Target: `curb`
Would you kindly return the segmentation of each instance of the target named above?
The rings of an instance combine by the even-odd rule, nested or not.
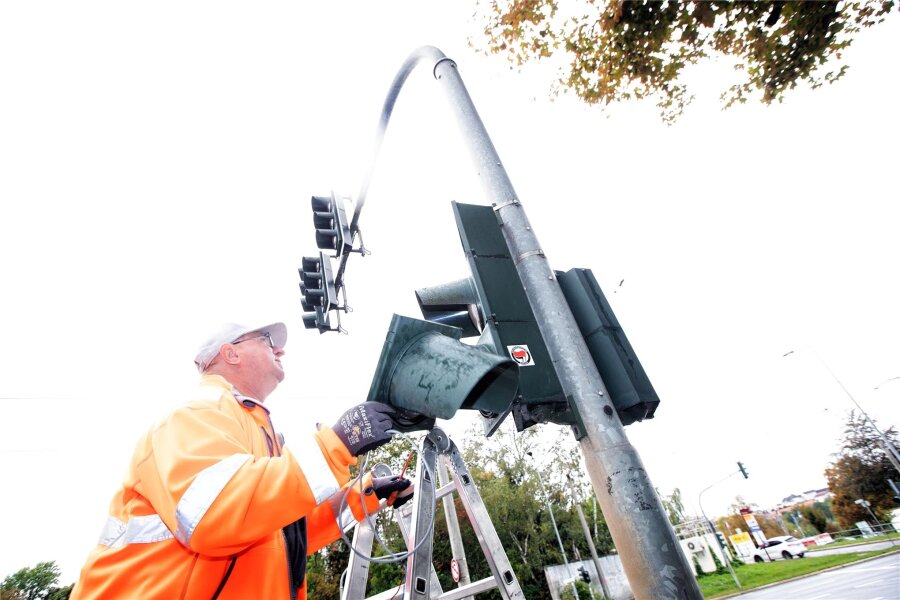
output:
[[[760,586],[747,590],[733,593],[723,596],[717,596],[715,600],[723,600],[729,598],[735,598],[753,592],[777,586],[786,583],[800,580],[823,573],[840,569],[892,555],[900,553],[900,548],[877,556],[865,558],[802,575]]]

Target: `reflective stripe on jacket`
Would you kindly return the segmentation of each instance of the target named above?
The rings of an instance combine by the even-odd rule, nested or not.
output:
[[[283,448],[264,406],[241,396],[219,375],[204,375],[196,399],[178,409],[139,441],[122,488],[114,497],[97,546],[91,552],[71,596],[73,600],[109,598],[211,599],[228,574],[218,600],[306,598],[305,581],[292,581],[283,528],[304,517],[308,534],[305,551],[310,554],[340,537],[336,511],[349,477],[349,466],[356,462],[333,432],[324,427],[311,436],[306,447]],[[347,496],[345,519],[351,514],[358,520],[364,516],[357,485]],[[377,497],[365,497],[368,512],[377,511]]]

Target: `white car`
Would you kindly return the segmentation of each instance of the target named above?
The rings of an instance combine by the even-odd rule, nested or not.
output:
[[[753,554],[753,560],[756,562],[765,562],[783,559],[803,558],[806,551],[804,544],[792,536],[777,536],[770,539],[757,548]]]

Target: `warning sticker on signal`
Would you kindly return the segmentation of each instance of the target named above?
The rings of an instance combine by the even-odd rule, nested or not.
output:
[[[527,345],[511,345],[506,347],[512,359],[520,366],[533,366],[534,363],[532,355]]]

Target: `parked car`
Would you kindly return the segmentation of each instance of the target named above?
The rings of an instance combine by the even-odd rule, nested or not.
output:
[[[753,552],[753,560],[756,562],[765,562],[783,559],[803,558],[806,552],[806,548],[803,543],[792,536],[776,536],[765,542]]]

